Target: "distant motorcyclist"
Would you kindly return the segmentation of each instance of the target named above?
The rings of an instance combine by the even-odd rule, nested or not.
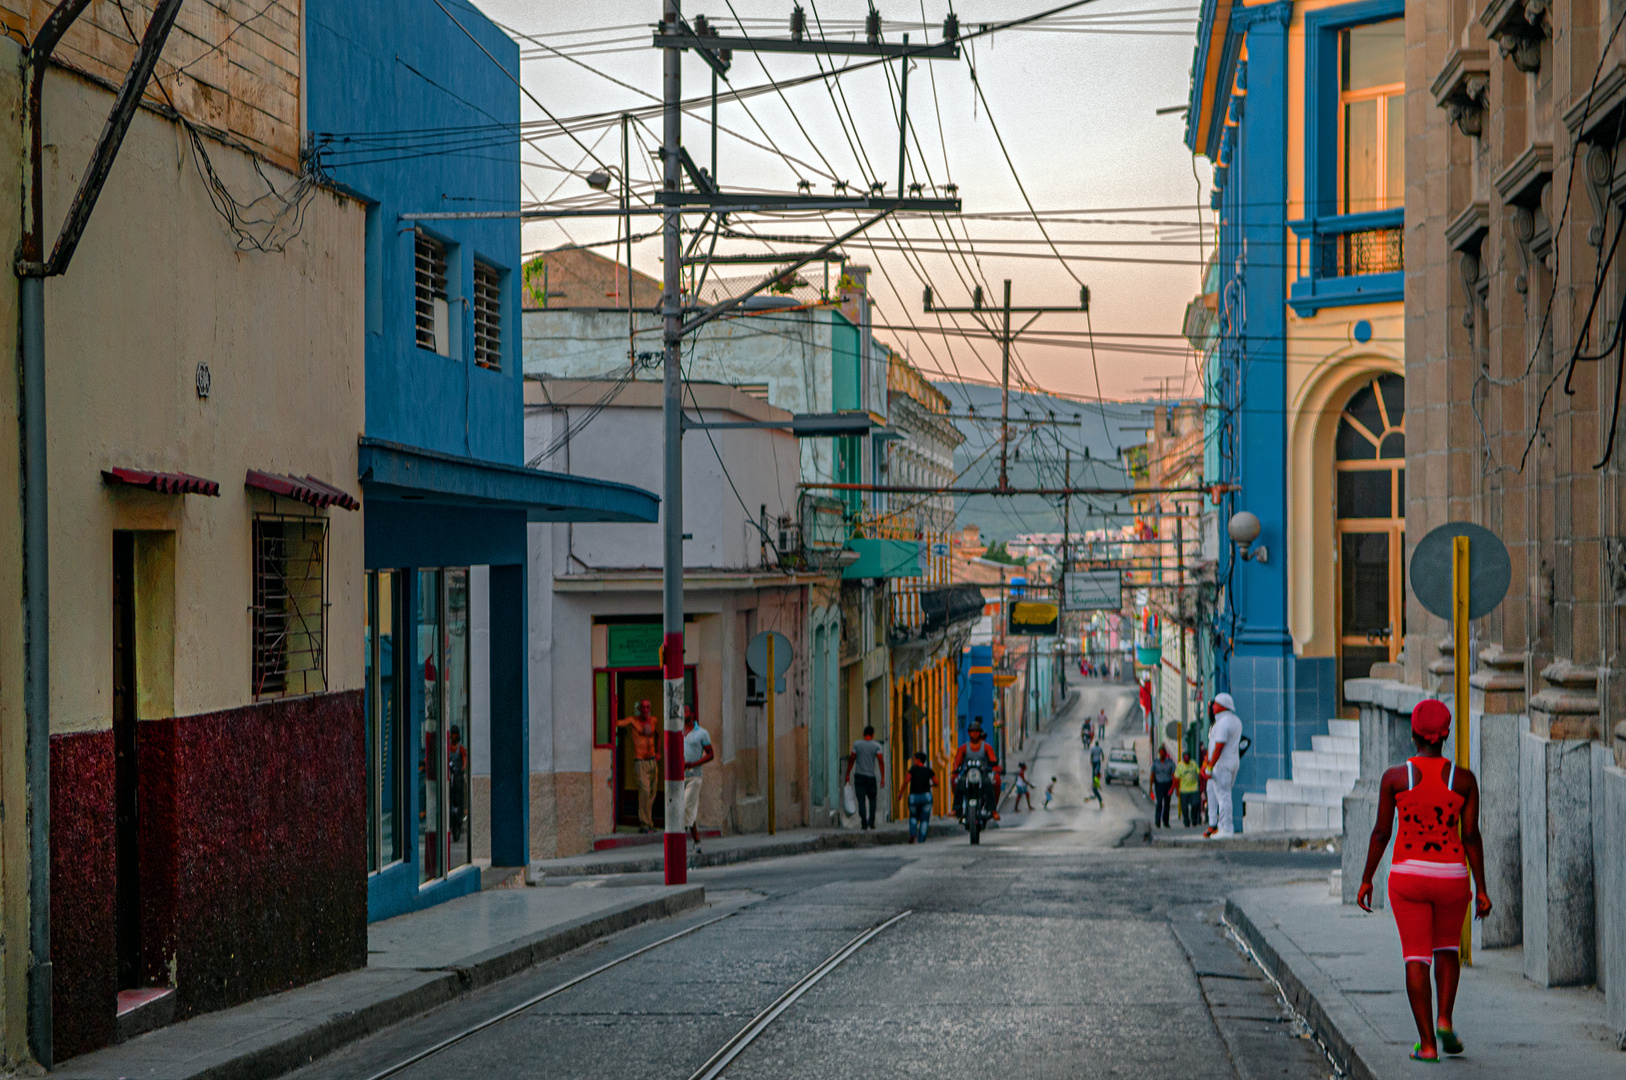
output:
[[[1001,789],[1000,770],[996,756],[991,746],[984,739],[980,722],[974,720],[968,728],[968,742],[957,749],[951,765],[951,772],[954,779],[954,810],[956,817],[960,816],[965,790],[964,774],[966,765],[971,762],[981,765],[985,775],[990,778],[989,785],[992,791],[997,792]]]

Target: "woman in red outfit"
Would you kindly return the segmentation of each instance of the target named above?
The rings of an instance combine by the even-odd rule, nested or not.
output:
[[[1470,897],[1469,869],[1480,887],[1474,897],[1476,917],[1485,918],[1493,905],[1484,890],[1484,858],[1479,826],[1479,791],[1474,775],[1442,755],[1442,744],[1451,730],[1451,711],[1438,700],[1424,700],[1413,710],[1411,720],[1417,756],[1385,772],[1381,782],[1379,806],[1356,903],[1370,913],[1374,874],[1391,839],[1392,822],[1398,813],[1399,831],[1388,880],[1388,901],[1398,926],[1406,969],[1407,993],[1421,1040],[1410,1055],[1415,1060],[1438,1063],[1440,1048],[1454,1055],[1464,1050],[1453,1028],[1452,1014],[1460,976],[1459,944]],[[1438,996],[1438,1021],[1434,1021],[1430,997],[1430,965]]]

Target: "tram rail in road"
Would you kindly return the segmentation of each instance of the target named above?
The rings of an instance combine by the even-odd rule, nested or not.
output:
[[[913,914],[911,908],[865,930],[802,977],[739,1031],[693,1074],[689,1080],[717,1080],[734,1060],[784,1012],[809,990],[882,932]],[[739,914],[737,910],[719,915],[645,945],[547,989],[520,1003],[470,1026],[371,1075],[367,1080],[385,1080],[427,1060],[479,1033],[510,1019],[543,1002],[631,960]]]

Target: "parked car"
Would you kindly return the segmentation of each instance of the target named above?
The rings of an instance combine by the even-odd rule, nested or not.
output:
[[[1118,781],[1133,785],[1139,784],[1139,769],[1136,751],[1131,748],[1122,748],[1109,751],[1104,768],[1103,780],[1107,783]]]

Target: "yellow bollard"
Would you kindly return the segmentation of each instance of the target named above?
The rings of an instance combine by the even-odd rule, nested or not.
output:
[[[1467,768],[1470,760],[1469,703],[1469,675],[1470,541],[1467,536],[1455,536],[1453,540],[1453,617],[1455,706],[1454,711],[1454,755],[1457,766]],[[1469,967],[1472,963],[1471,931],[1473,911],[1471,904],[1464,921],[1460,945],[1461,962]]]

